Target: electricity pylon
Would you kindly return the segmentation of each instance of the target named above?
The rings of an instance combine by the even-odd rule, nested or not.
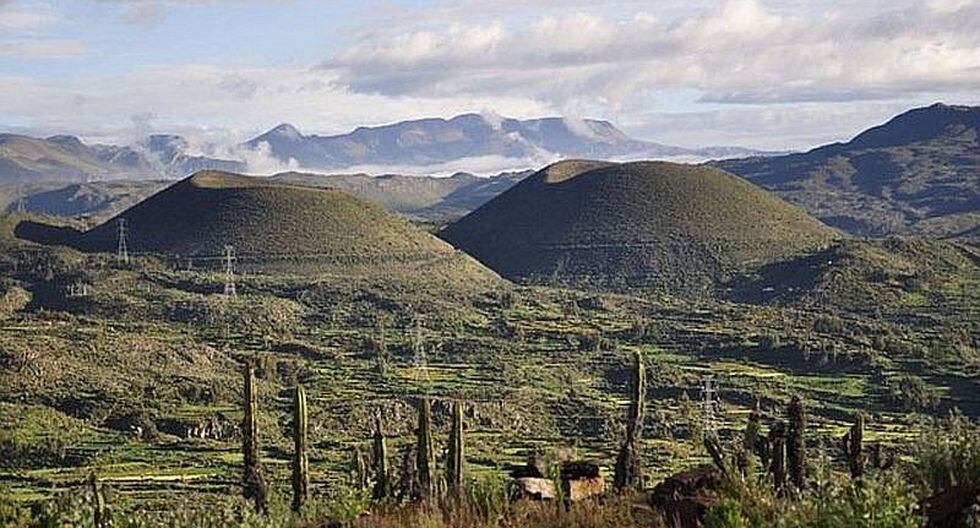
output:
[[[118,225],[117,261],[128,264],[129,260],[128,250],[126,236],[127,238],[127,233],[126,218],[119,218]]]
[[[228,296],[236,296],[237,292],[234,275],[234,262],[236,259],[233,245],[226,245],[224,258],[225,266],[225,275],[224,294]]]

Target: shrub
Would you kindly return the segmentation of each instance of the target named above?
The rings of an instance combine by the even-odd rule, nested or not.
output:
[[[730,497],[726,497],[711,507],[707,513],[705,520],[705,528],[744,528],[746,524],[742,516],[742,509],[741,504],[737,499]]]
[[[932,420],[922,426],[923,434],[917,439],[915,460],[910,466],[910,481],[934,493],[958,485],[980,483],[980,427],[958,411],[941,420]]]

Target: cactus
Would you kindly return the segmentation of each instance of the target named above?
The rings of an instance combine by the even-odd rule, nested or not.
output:
[[[805,434],[806,420],[805,407],[802,400],[798,395],[794,395],[787,409],[789,424],[787,435],[786,453],[790,480],[799,491],[806,487],[806,455]]]
[[[848,432],[842,438],[842,448],[847,458],[849,470],[852,477],[855,481],[860,481],[864,474],[863,431],[864,433],[864,419],[863,415],[859,413],[855,418],[855,422]]]
[[[385,335],[385,320],[379,315],[376,320],[375,334],[372,345],[376,363],[375,370],[383,379],[387,377],[388,371],[389,355],[387,343]]]
[[[747,474],[757,466],[756,457],[763,459],[762,446],[763,442],[760,436],[761,432],[761,416],[758,398],[751,412],[743,435],[742,452],[739,464],[743,474]]]
[[[778,494],[782,494],[784,489],[786,477],[786,450],[785,446],[786,438],[786,426],[785,422],[778,422],[772,426],[769,432],[770,456],[770,462],[769,469],[773,477],[774,491]]]
[[[382,500],[388,497],[390,493],[389,474],[387,463],[387,448],[382,425],[380,413],[375,418],[375,428],[373,444],[373,461],[374,477],[375,481],[372,495],[375,500]]]
[[[105,511],[105,500],[99,485],[97,474],[94,471],[89,474],[88,482],[92,496],[93,514],[93,526],[96,528],[103,528],[107,525]]]
[[[427,398],[419,398],[418,403],[418,425],[416,433],[417,438],[416,445],[416,466],[418,486],[416,499],[426,502],[435,498],[438,494],[438,483],[435,477],[435,459],[432,435],[431,416],[431,404]]]
[[[351,469],[353,476],[355,490],[363,491],[368,488],[368,482],[367,467],[361,450],[359,446],[355,444],[352,449]]]
[[[418,483],[416,463],[416,458],[414,446],[408,446],[403,452],[401,472],[399,486],[399,500],[414,499],[418,498]]]
[[[308,419],[307,410],[306,395],[302,386],[296,385],[294,396],[293,436],[294,442],[294,456],[292,472],[293,499],[292,506],[293,511],[299,512],[309,496],[309,489],[310,483],[307,444]]]
[[[639,441],[641,434],[644,415],[646,386],[645,379],[645,370],[642,357],[639,351],[635,351],[633,357],[631,392],[631,400],[626,435],[616,462],[614,480],[614,486],[617,490],[636,489],[642,485],[641,470],[641,464],[639,452]]]
[[[253,500],[258,511],[265,512],[267,508],[267,492],[259,465],[257,427],[257,396],[256,392],[254,366],[248,362],[243,369],[244,379],[244,415],[242,428],[243,442],[243,458],[244,462],[243,493],[245,498]]]
[[[461,497],[464,484],[464,443],[463,420],[463,403],[458,401],[453,404],[452,411],[452,426],[450,436],[447,460],[447,483],[451,496],[455,498]]]

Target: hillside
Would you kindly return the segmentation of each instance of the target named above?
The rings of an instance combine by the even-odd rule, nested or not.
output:
[[[686,149],[631,138],[607,121],[572,119],[556,117],[523,120],[485,116],[476,114],[465,114],[448,119],[434,118],[406,121],[375,127],[360,127],[349,133],[330,136],[306,135],[292,125],[282,124],[245,143],[246,147],[256,150],[266,144],[271,155],[283,162],[294,161],[304,168],[315,170],[331,170],[363,165],[424,166],[472,158],[497,157],[532,161],[543,157],[642,158],[685,157],[700,158],[743,156],[752,152],[746,149],[727,148]]]
[[[783,156],[721,161],[716,166],[740,175],[798,205],[826,223],[858,236],[879,236],[898,233],[913,233],[942,237],[956,237],[976,241],[980,238],[980,107],[950,106],[939,104],[903,113],[884,124],[866,131],[848,142],[824,146],[808,152]]]
[[[336,175],[323,175],[291,172],[274,175],[274,179],[298,184],[334,188],[348,191],[364,199],[380,203],[390,210],[416,220],[438,223],[446,223],[460,218],[511,187],[532,172],[507,172],[487,177],[483,177],[465,173],[458,173],[448,177],[429,177],[391,174],[378,176],[364,174]]]
[[[91,220],[103,221],[161,190],[174,182],[162,180],[111,180],[82,183],[46,182],[23,184],[0,185],[0,210],[15,213],[22,209],[26,212],[65,217],[85,217]]]
[[[911,312],[922,318],[933,317],[940,307],[961,305],[976,302],[977,286],[980,282],[980,250],[968,244],[913,237],[891,237],[872,241],[843,240],[820,252],[766,265],[725,285],[726,294],[736,301],[832,310],[855,311],[880,315],[898,311]],[[956,321],[964,330],[969,329],[973,332],[980,323],[972,314],[953,311],[948,317]]]
[[[139,144],[131,146],[99,145],[87,145],[74,136],[62,135],[40,138],[11,134],[0,134],[0,184],[35,184],[45,182],[87,182],[99,180],[166,178],[183,177],[193,172],[206,169],[229,170],[244,170],[243,162],[187,154],[187,142],[178,136],[153,135]]]
[[[838,234],[794,207],[739,178],[714,168],[658,162],[614,163],[581,161],[558,163],[540,171],[441,232],[440,236],[505,276],[521,280],[540,280],[626,289],[637,288],[696,294],[709,294],[715,282],[740,269],[822,247]]]
[[[456,252],[448,245],[376,205],[359,199],[344,191],[294,186],[264,179],[213,171],[204,171],[175,184],[82,235],[77,245],[87,251],[115,251],[117,240],[117,219],[125,218],[129,229],[128,244],[131,251],[195,258],[204,263],[219,261],[226,245],[233,245],[242,266],[261,270],[286,268],[293,271],[358,270],[370,275],[378,271],[380,266],[424,266],[436,275],[443,268],[457,270],[478,282],[493,275]]]

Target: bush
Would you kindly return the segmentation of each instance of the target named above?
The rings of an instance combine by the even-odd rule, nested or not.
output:
[[[958,485],[980,483],[980,426],[957,411],[942,420],[931,420],[922,426],[923,434],[917,439],[915,460],[910,467],[910,481],[934,493]]]
[[[705,520],[705,528],[744,528],[746,524],[742,516],[742,510],[741,503],[736,499],[728,497],[721,500],[712,507],[707,513]]]

